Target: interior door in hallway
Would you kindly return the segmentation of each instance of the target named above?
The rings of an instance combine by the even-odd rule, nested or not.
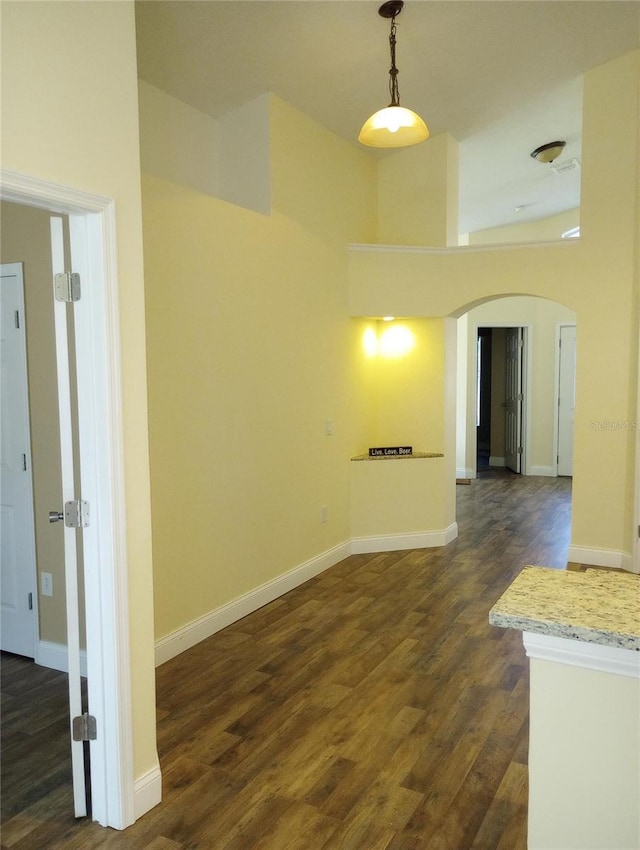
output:
[[[560,331],[558,417],[558,433],[557,474],[564,476],[572,476],[573,443],[575,400],[576,327],[577,326],[561,326]]]
[[[524,363],[524,329],[520,327],[506,328],[505,335],[505,427],[505,466],[518,474],[522,472],[523,438],[523,413],[524,391],[523,371]]]
[[[1,493],[1,544],[0,588],[1,650],[33,658],[35,653],[37,619],[36,566],[30,439],[23,273],[22,263],[11,263],[0,266],[0,299],[1,440],[0,463]]]

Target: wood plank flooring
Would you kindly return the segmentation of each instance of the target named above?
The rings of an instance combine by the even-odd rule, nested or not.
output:
[[[123,833],[87,822],[73,823],[66,762],[58,745],[44,758],[46,702],[38,699],[42,728],[20,726],[21,707],[30,709],[29,689],[10,668],[3,689],[4,770],[2,847],[17,850],[299,850],[522,850],[526,849],[528,674],[520,633],[489,627],[487,611],[526,563],[566,568],[570,518],[570,480],[505,476],[478,479],[457,489],[460,538],[445,548],[353,556],[157,669],[157,729],[164,788],[164,802]]]

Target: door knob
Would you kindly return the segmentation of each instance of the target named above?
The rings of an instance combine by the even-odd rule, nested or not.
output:
[[[56,511],[49,511],[49,522],[53,523],[64,520],[64,513]]]

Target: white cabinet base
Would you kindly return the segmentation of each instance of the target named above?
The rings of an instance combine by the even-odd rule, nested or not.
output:
[[[639,653],[632,650],[614,649],[611,669],[618,672],[604,672],[599,662],[592,666],[594,652],[600,658],[602,649],[611,649],[587,643],[525,632],[523,637],[531,662],[531,715],[529,769],[529,811],[528,850],[638,850],[640,846],[640,702]]]

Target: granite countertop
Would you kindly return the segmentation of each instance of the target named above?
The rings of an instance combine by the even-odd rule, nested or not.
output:
[[[367,453],[351,457],[351,461],[368,461],[391,460],[409,459],[430,458],[439,458],[444,457],[444,453],[430,452],[413,452],[408,455],[393,455],[371,456]]]
[[[496,626],[567,638],[604,645],[640,651],[640,576],[635,574],[592,569],[581,572],[558,570],[542,567],[526,566],[489,612],[489,622]]]

